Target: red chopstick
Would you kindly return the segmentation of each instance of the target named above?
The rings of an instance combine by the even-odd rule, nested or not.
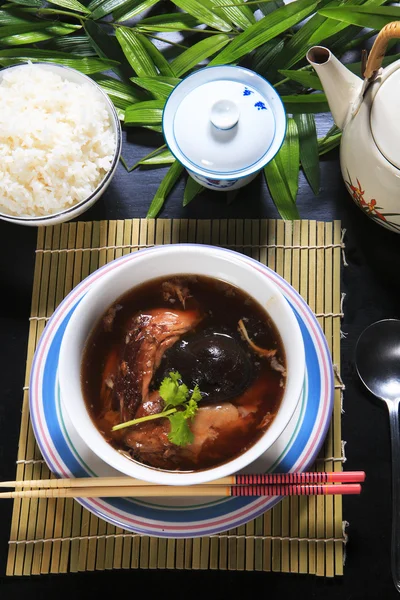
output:
[[[361,484],[329,484],[297,485],[267,485],[231,486],[231,496],[284,496],[305,495],[309,496],[314,495],[356,495],[361,493]]]
[[[338,483],[360,483],[365,481],[365,471],[350,471],[348,472],[307,472],[285,473],[250,474],[233,476],[229,478],[232,485],[268,485],[272,484],[277,485],[287,484],[291,485],[298,484],[315,484]]]

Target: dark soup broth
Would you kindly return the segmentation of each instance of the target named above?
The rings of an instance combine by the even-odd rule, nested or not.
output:
[[[112,446],[133,460],[152,467],[178,471],[204,470],[220,465],[240,455],[258,441],[274,419],[281,403],[286,383],[286,361],[282,341],[276,327],[265,310],[251,297],[238,288],[217,279],[183,274],[172,277],[155,279],[129,291],[111,306],[99,321],[87,340],[82,363],[82,388],[89,413],[97,428]],[[113,427],[137,419],[141,421],[118,429]]]

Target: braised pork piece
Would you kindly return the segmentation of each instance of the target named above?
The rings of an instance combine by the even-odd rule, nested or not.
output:
[[[158,468],[183,471],[202,470],[222,464],[240,454],[255,443],[274,419],[284,392],[286,377],[286,363],[280,336],[265,310],[241,290],[215,279],[182,275],[165,280],[157,279],[133,289],[111,306],[90,335],[85,349],[82,366],[82,385],[88,409],[95,424],[108,442],[134,460]],[[161,413],[165,408],[165,402],[159,392],[161,383],[171,371],[178,371],[192,393],[196,384],[202,393],[196,414],[189,422],[193,440],[184,446],[170,442],[170,421],[164,417],[137,424],[115,431],[111,427],[130,420]]]

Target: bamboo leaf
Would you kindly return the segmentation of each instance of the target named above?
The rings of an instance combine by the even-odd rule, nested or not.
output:
[[[172,164],[176,160],[172,154],[169,150],[163,150],[155,155],[142,160],[137,164],[144,165],[159,165]]]
[[[28,61],[33,62],[47,62],[60,64],[74,68],[86,74],[91,74],[109,69],[114,66],[114,62],[93,57],[75,57],[71,54],[45,50],[41,50],[33,48],[25,48],[21,49],[10,49],[0,50],[0,64],[3,66],[9,66],[15,64],[23,63]]]
[[[8,25],[0,27],[0,43],[3,45],[11,45],[13,46],[39,42],[40,41],[44,41],[56,36],[67,35],[81,28],[81,25],[72,25],[49,21],[47,22],[38,22],[22,24]]]
[[[323,10],[330,8],[335,8],[341,4],[341,0],[322,0],[319,5],[319,9],[318,13],[314,15],[290,38],[281,54],[277,60],[277,67],[288,69],[304,58],[307,52],[312,45],[316,45],[337,34],[345,28],[346,26],[332,19],[329,19],[323,16]],[[362,3],[365,0],[348,0],[345,11],[349,6]],[[381,3],[386,0],[366,0],[366,3]]]
[[[287,127],[285,139],[279,152],[279,158],[292,198],[294,203],[297,195],[298,187],[299,170],[300,160],[299,135],[296,121],[292,118],[288,118]]]
[[[32,21],[29,16],[14,9],[14,7],[7,9],[0,9],[0,25],[12,25],[28,23],[32,22],[36,22],[36,20]]]
[[[202,24],[201,22],[190,14],[177,12],[178,13],[166,14],[145,18],[138,22],[135,26],[137,30],[141,31],[172,32],[195,28]]]
[[[257,2],[256,4],[258,8],[264,16],[268,16],[272,12],[278,8],[279,8],[285,5],[283,0],[268,0],[267,2],[263,1],[264,2]],[[251,3],[252,0],[250,0]],[[246,3],[249,4],[249,2]]]
[[[400,18],[400,6],[392,6],[370,7],[366,6],[354,7],[349,6],[345,8],[327,8],[317,12],[322,15],[346,23],[374,29],[380,29],[389,23]]]
[[[10,2],[14,4],[26,6],[31,7],[38,7],[36,8],[43,6],[42,0],[10,0]]]
[[[268,74],[268,71],[275,61],[276,57],[282,50],[284,46],[284,41],[280,39],[278,41],[276,38],[267,42],[261,46],[255,51],[254,56],[254,70],[261,74],[265,73]]]
[[[204,186],[203,186],[196,181],[189,175],[184,190],[183,207],[187,206],[198,194],[204,190]]]
[[[219,34],[205,39],[195,44],[185,51],[172,61],[171,66],[174,72],[178,76],[183,75],[205,59],[214,54],[227,44],[230,40],[229,36],[223,34]]]
[[[140,39],[142,44],[145,49],[162,76],[170,77],[174,77],[175,73],[173,68],[162,54],[151,41],[141,34],[140,35]]]
[[[271,196],[280,215],[283,219],[287,220],[300,219],[299,214],[295,202],[298,185],[299,163],[299,143],[296,124],[293,119],[289,119],[287,129],[286,136],[281,148],[273,160],[268,163],[264,168],[264,173]]]
[[[128,106],[125,110],[125,124],[130,125],[160,125],[162,121],[162,115],[165,102],[161,100],[149,100]]]
[[[117,62],[113,69],[116,74],[122,78],[128,78],[131,74],[131,69],[126,60],[123,52],[115,37],[108,35],[100,25],[92,20],[88,19],[85,21],[84,28],[86,33],[92,46],[100,58],[109,59]]]
[[[155,218],[158,214],[162,208],[165,201],[172,189],[175,184],[181,175],[183,170],[183,166],[176,160],[169,169],[162,181],[153,199],[147,214],[147,218]]]
[[[132,30],[126,27],[119,27],[116,31],[116,36],[119,43],[125,56],[132,68],[138,76],[155,76],[159,74],[151,58],[145,49],[141,39],[142,38],[141,34],[134,33]]]
[[[269,41],[304,19],[315,10],[317,3],[312,0],[298,0],[276,10],[266,18],[262,19],[241,33],[211,61],[210,65],[215,65],[231,63],[241,58],[261,45]]]
[[[158,0],[128,0],[123,3],[117,8],[113,12],[113,17],[115,21],[122,22],[129,20],[145,11],[146,10],[157,4]]]
[[[174,87],[182,80],[178,78],[167,78],[159,76],[157,77],[143,77],[139,78],[135,77],[131,78],[131,81],[137,85],[149,91],[157,97],[167,99]]]
[[[342,134],[338,133],[328,138],[318,138],[318,152],[320,156],[325,154],[332,150],[340,145]]]
[[[314,45],[320,41],[332,36],[336,35],[347,27],[346,23],[341,23],[332,19],[327,19],[320,27],[310,39],[311,45]],[[362,4],[365,6],[378,6],[384,3],[386,0],[348,0],[346,5],[350,8],[353,6],[361,5]],[[334,6],[327,5],[326,7],[319,7],[322,8],[334,8]]]
[[[232,0],[211,0],[211,3],[215,8],[214,12],[220,14],[224,19],[228,20],[243,30],[255,23],[255,18],[250,8],[243,1],[237,0],[233,3]],[[232,6],[232,4],[236,4],[236,6]]]
[[[124,110],[129,106],[137,102],[143,101],[143,95],[132,86],[104,74],[95,74],[91,78],[98,83],[111,99],[116,107]]]
[[[48,0],[49,3],[58,6],[69,9],[73,11],[81,12],[87,14],[90,12],[86,7],[77,0]]]
[[[316,94],[304,95],[299,94],[297,95],[280,96],[283,102],[287,111],[292,114],[299,113],[314,113],[329,112],[329,108],[325,94],[315,93]]]
[[[318,14],[314,14],[303,26],[299,28],[291,38],[287,42],[281,53],[277,59],[277,68],[283,68],[288,69],[304,57],[306,53],[311,46],[310,39],[311,37],[327,19]],[[327,0],[322,0],[322,6],[328,5],[336,6],[340,4],[340,0],[334,0],[327,2]]]
[[[311,114],[298,114],[294,116],[297,126],[299,135],[300,147],[300,160],[305,175],[315,195],[318,195],[320,188],[320,177],[319,152],[317,138],[317,134],[314,116]]]
[[[310,88],[316,90],[323,90],[323,88],[319,78],[317,75],[306,71],[298,70],[284,70],[278,70],[284,77],[296,82],[300,84],[306,88]]]
[[[206,24],[213,28],[223,32],[229,32],[232,28],[230,24],[225,20],[218,16],[205,6],[204,0],[171,0],[175,5],[182,9],[187,13],[190,14],[196,18],[201,22]]]
[[[66,36],[62,37],[56,38],[50,42],[46,46],[47,49],[51,48],[57,51],[68,52],[75,55],[84,56],[96,56],[96,53],[88,37],[86,36]]]

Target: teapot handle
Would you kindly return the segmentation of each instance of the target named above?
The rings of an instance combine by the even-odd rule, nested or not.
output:
[[[365,68],[364,73],[362,73],[363,77],[368,80],[373,80],[377,75],[382,63],[387,47],[389,40],[395,38],[400,38],[400,21],[390,22],[380,30],[370,52]]]

